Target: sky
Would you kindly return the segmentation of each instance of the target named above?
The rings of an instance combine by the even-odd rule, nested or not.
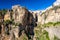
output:
[[[29,10],[43,10],[50,6],[58,0],[0,0],[0,9],[11,9],[13,5],[20,5],[25,7]]]

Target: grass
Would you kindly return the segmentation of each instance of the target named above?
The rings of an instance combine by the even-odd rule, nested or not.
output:
[[[36,40],[50,40],[48,34],[49,33],[45,30],[42,32],[37,31],[36,34]]]
[[[43,27],[47,27],[52,26],[55,24],[53,22],[49,22],[44,24],[43,23]]]
[[[59,26],[60,24],[60,22],[49,22],[43,25],[41,24],[38,24],[38,26],[36,28],[40,30],[36,30],[35,28],[35,32],[36,40],[50,40],[48,32],[45,30],[42,31],[42,27],[49,27],[54,26],[52,27]],[[54,35],[54,40],[60,40],[60,39],[55,36]]]
[[[49,22],[42,25],[45,27],[56,26],[60,26],[60,22]]]
[[[42,26],[43,25],[39,24],[38,25],[36,28],[40,30],[36,30],[35,28],[35,32],[36,40],[50,40],[48,34],[49,33],[45,30],[42,31]]]

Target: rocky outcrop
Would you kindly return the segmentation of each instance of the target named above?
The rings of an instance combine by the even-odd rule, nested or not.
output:
[[[58,37],[60,40],[60,26],[57,26],[53,27],[48,27],[50,28],[47,27],[43,29],[46,30],[49,34],[49,36],[50,40],[54,40],[54,36]]]
[[[36,22],[37,22],[37,14],[34,14],[30,12],[25,8],[18,5],[12,6],[12,10],[13,10],[12,18],[14,19],[14,22],[15,22],[15,28],[13,28],[11,33],[12,35],[14,34],[16,38],[18,38],[18,36],[21,36],[22,35],[22,32],[24,30],[24,32],[28,38],[28,39],[32,39],[34,35],[34,31],[33,32],[35,26],[37,26]],[[18,29],[17,31],[16,29]],[[16,29],[15,28],[16,28]],[[13,30],[14,29],[14,30]],[[19,30],[19,31],[18,31]],[[16,32],[17,32],[17,33]],[[13,33],[13,34],[12,34]]]
[[[59,22],[60,20],[60,6],[55,6],[47,10],[40,15],[40,21],[41,19],[40,23],[42,24],[50,22]]]
[[[4,21],[9,20],[11,20],[10,11],[8,10],[5,15],[4,17]]]
[[[16,6],[12,6],[13,14],[13,18],[16,24],[17,23],[22,23],[23,19],[22,21],[23,18],[23,15],[27,12],[28,12],[26,8],[22,7],[19,5],[14,5]]]

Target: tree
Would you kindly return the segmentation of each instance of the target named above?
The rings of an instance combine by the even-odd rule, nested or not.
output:
[[[2,15],[4,16],[6,14],[7,10],[5,9],[2,10]]]

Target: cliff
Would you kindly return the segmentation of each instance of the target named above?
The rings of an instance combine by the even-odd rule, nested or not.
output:
[[[60,20],[60,6],[53,6],[52,8],[48,9],[40,15],[37,16],[39,17],[40,16],[39,20],[42,20],[37,22],[40,22],[42,24],[50,22],[59,22]]]

